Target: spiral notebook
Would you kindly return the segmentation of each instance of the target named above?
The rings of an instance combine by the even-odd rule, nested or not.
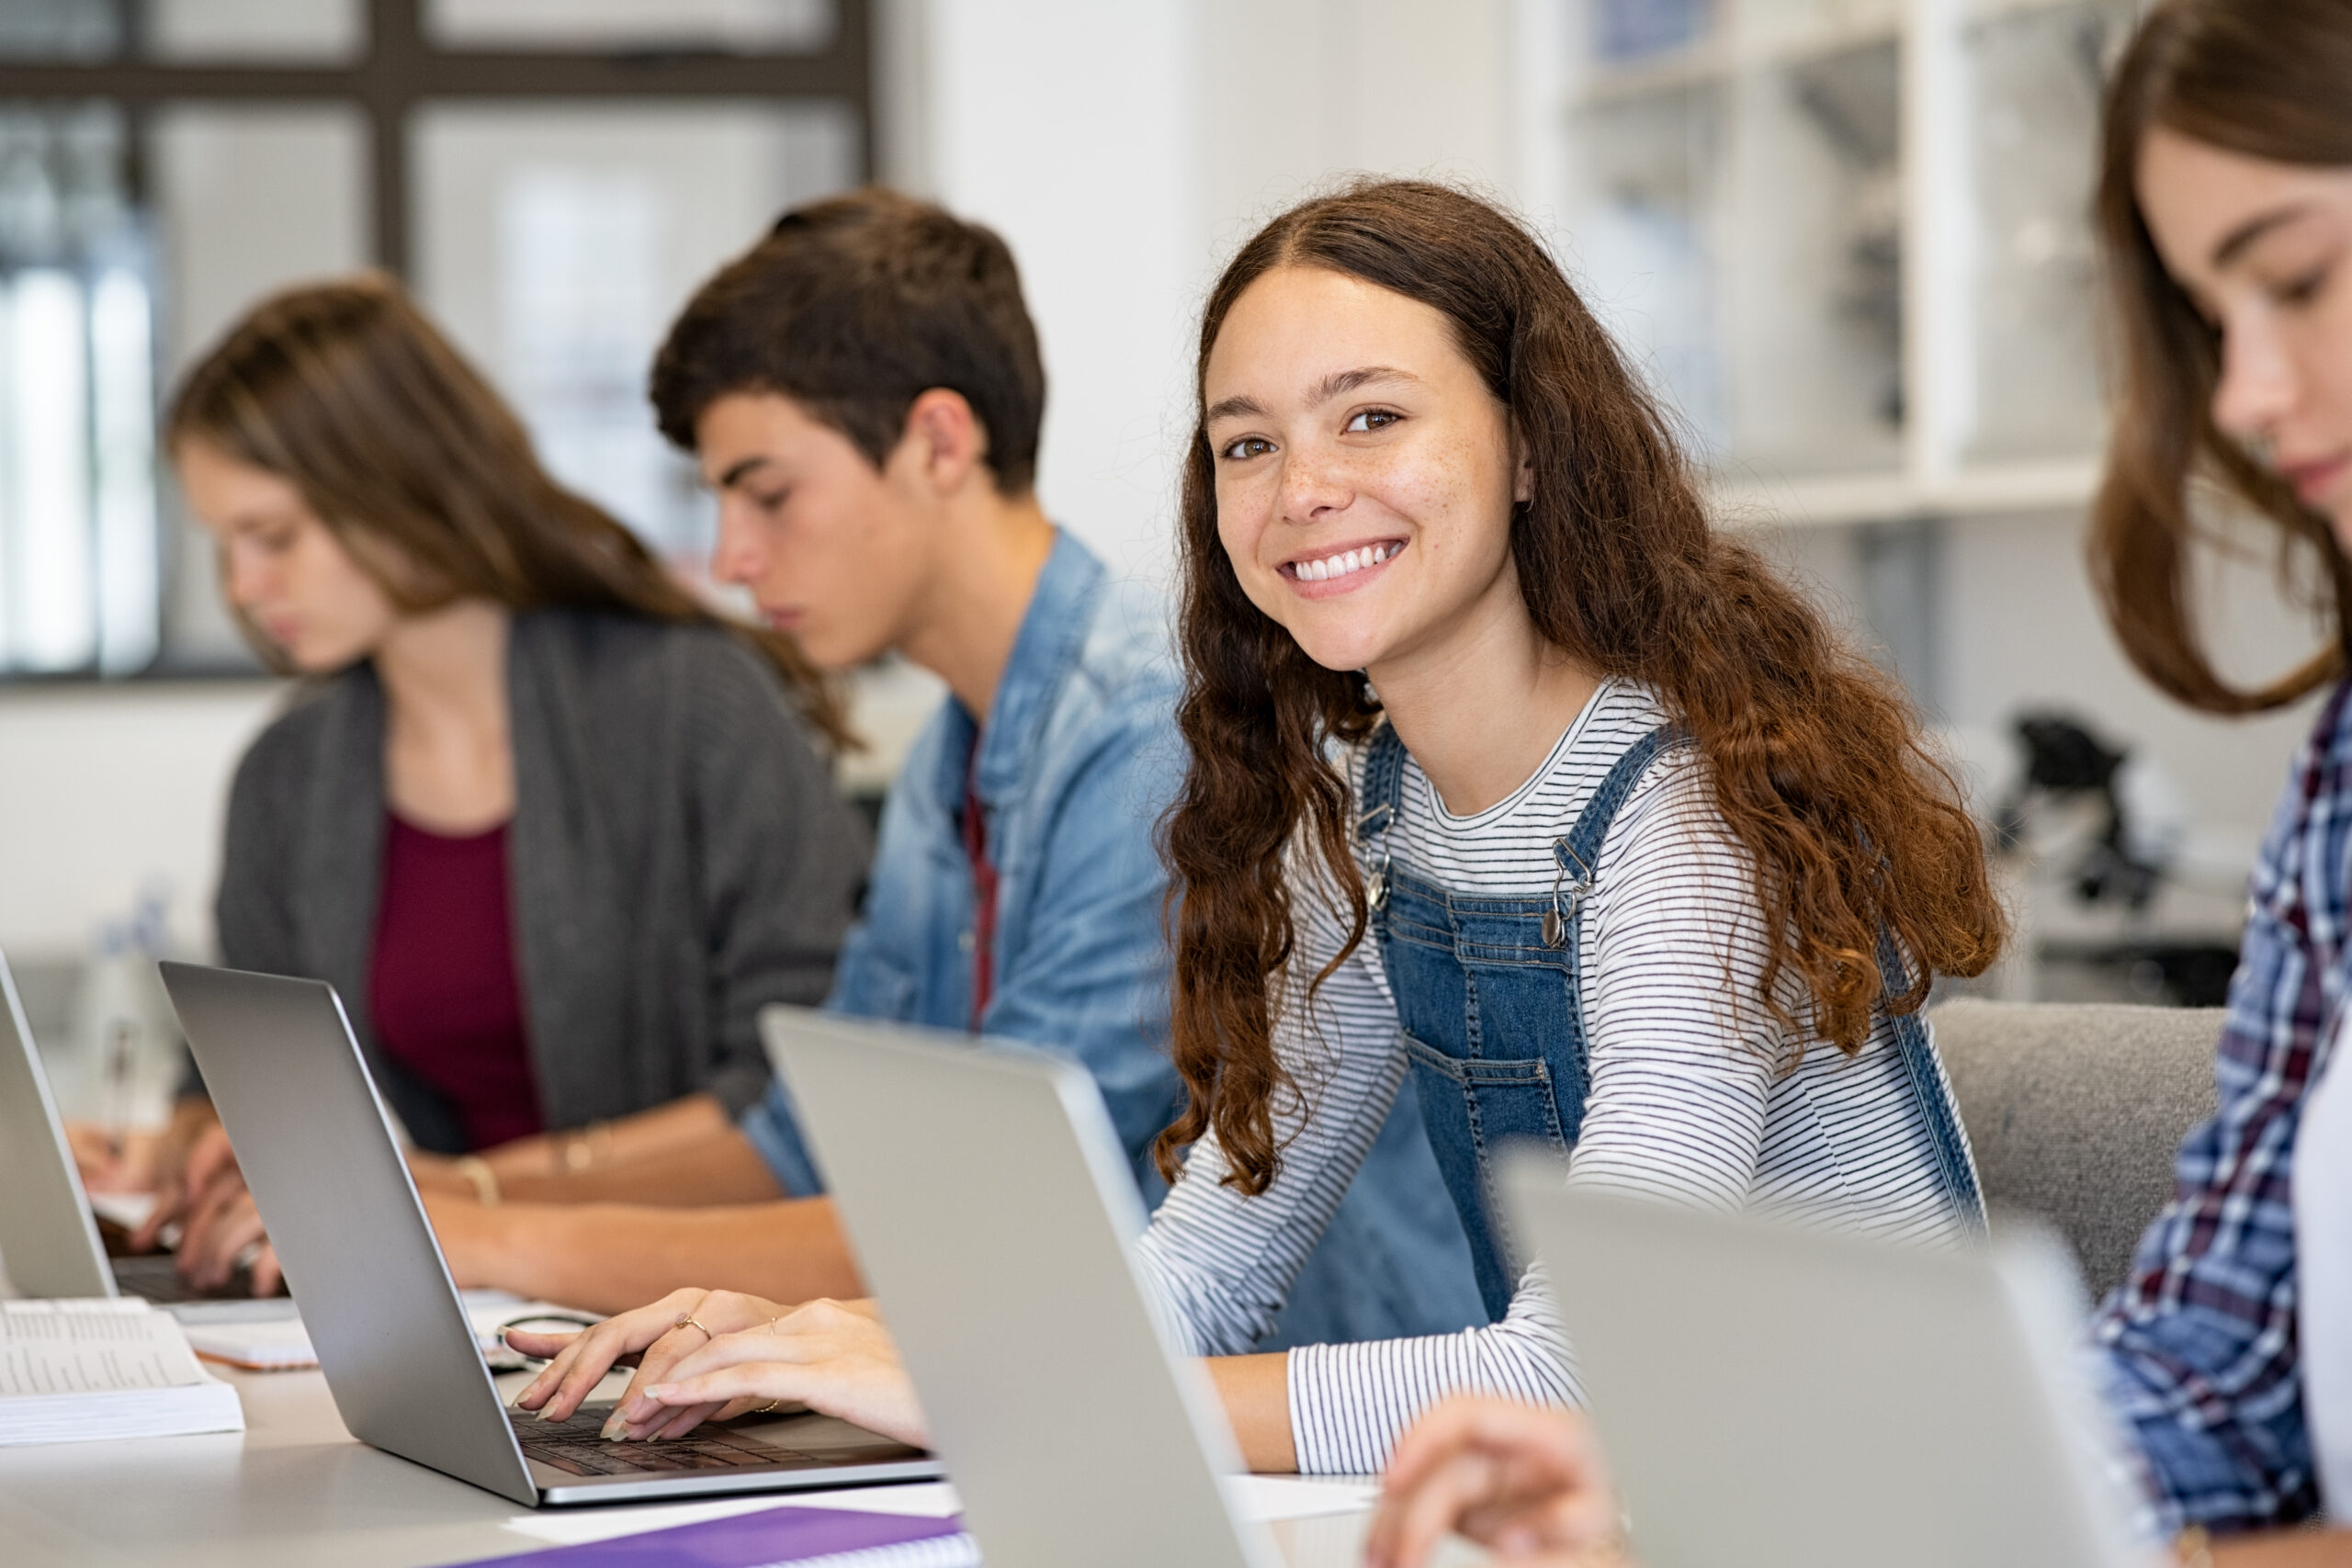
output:
[[[703,1568],[975,1568],[980,1563],[978,1547],[956,1517],[939,1517],[787,1506],[679,1527],[473,1562],[458,1568],[641,1568],[647,1564],[673,1563]]]

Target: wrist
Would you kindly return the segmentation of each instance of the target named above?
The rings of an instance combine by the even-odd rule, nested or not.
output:
[[[451,1163],[453,1171],[471,1188],[474,1197],[484,1208],[494,1207],[501,1202],[503,1195],[497,1176],[487,1161],[477,1156],[469,1154],[458,1157]]]
[[[613,1163],[616,1140],[612,1122],[599,1119],[580,1128],[548,1137],[548,1152],[550,1176],[560,1179],[582,1176]]]

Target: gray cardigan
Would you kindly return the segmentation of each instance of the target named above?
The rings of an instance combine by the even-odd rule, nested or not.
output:
[[[734,1114],[760,1095],[768,1077],[753,1019],[764,1003],[820,1001],[861,885],[868,850],[865,829],[838,795],[776,674],[751,647],[724,631],[563,610],[516,615],[507,660],[516,799],[507,838],[518,977],[545,1123],[552,1130],[624,1115],[706,1090]],[[322,978],[337,987],[383,1090],[422,1147],[458,1153],[459,1124],[441,1098],[376,1048],[367,1003],[386,827],[384,695],[371,665],[363,663],[318,683],[257,739],[240,764],[230,803],[217,922],[223,962],[233,967]]]

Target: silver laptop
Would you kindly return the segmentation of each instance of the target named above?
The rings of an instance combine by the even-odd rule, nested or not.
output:
[[[112,1298],[118,1290],[10,971],[0,955],[0,1166],[7,1174],[7,1200],[0,1204],[0,1264],[5,1264],[11,1285],[23,1295],[39,1298]]]
[[[985,1561],[1036,1568],[1269,1568],[1282,1562],[1270,1533],[1230,1507],[1220,1478],[1241,1469],[1229,1429],[1202,1369],[1180,1350],[1150,1306],[1128,1250],[1147,1223],[1125,1159],[1091,1075],[1059,1055],[774,1006],[761,1012],[762,1039],[786,1084],[903,1358]]]
[[[0,956],[0,1169],[8,1172],[7,1201],[0,1206],[0,1264],[5,1264],[11,1286],[23,1296],[44,1299],[141,1296],[192,1318],[292,1316],[292,1306],[281,1300],[254,1301],[250,1275],[242,1266],[225,1286],[201,1291],[180,1278],[169,1252],[109,1257],[59,1117],[47,1077],[5,956]]]
[[[1988,1249],[1948,1252],[1904,1248],[1792,1224],[1567,1190],[1555,1160],[1527,1154],[1505,1169],[1504,1194],[1518,1228],[1546,1265],[1645,1568],[1712,1568],[1726,1562],[1804,1562],[1811,1568],[2149,1568],[2128,1529],[2128,1503],[2108,1461],[2112,1439],[2070,1359],[2084,1318],[2071,1265],[2054,1240],[2031,1230],[2007,1232]]]
[[[162,976],[278,1255],[341,1417],[359,1440],[529,1506],[605,1503],[703,1494],[814,1489],[936,1478],[938,1462],[923,1452],[831,1418],[804,1414],[705,1427],[687,1439],[653,1445],[605,1443],[597,1435],[611,1405],[589,1405],[560,1425],[505,1406],[491,1377],[338,997],[326,983],[165,963]]]

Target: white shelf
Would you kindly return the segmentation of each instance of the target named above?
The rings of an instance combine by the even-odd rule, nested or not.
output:
[[[2098,484],[2101,459],[2093,455],[2061,460],[1974,466],[1934,479],[1898,473],[1802,476],[1777,478],[1717,476],[1707,488],[1711,513],[1726,525],[1744,527],[1843,525],[1865,522],[1894,522],[1930,516],[1986,516],[2076,509],[2088,504]]]
[[[1599,106],[1683,90],[1745,72],[1786,68],[1873,45],[1892,46],[1900,40],[1904,23],[1900,8],[1890,6],[1859,15],[1769,28],[1721,28],[1688,44],[1621,62],[1591,64],[1572,102],[1577,107]],[[2071,0],[1981,0],[1997,12],[2075,3]]]

